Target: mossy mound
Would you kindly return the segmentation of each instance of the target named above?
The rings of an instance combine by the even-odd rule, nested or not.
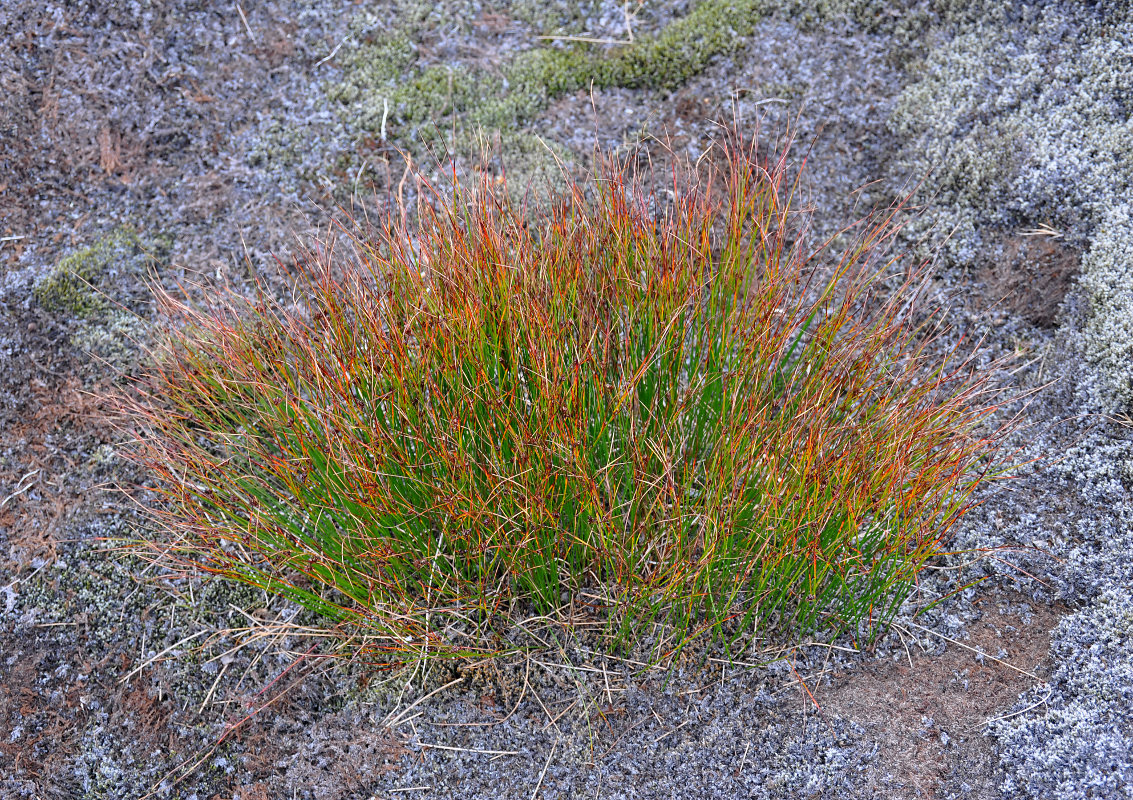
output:
[[[139,293],[138,280],[151,266],[167,259],[173,242],[167,237],[142,238],[132,227],[124,226],[115,229],[94,244],[61,259],[45,278],[40,281],[33,290],[33,296],[43,308],[53,313],[65,313],[82,320],[92,320],[107,316],[113,304],[107,299],[107,289],[111,284],[133,285],[133,290],[125,293]],[[122,297],[116,295],[115,300],[122,301]]]
[[[763,0],[704,0],[685,16],[668,24],[654,35],[642,37],[630,43],[603,50],[587,43],[569,42],[561,46],[550,45],[519,52],[494,70],[479,68],[460,70],[442,64],[418,69],[414,39],[419,32],[412,21],[365,41],[346,57],[344,80],[328,88],[328,96],[345,104],[344,112],[360,128],[381,133],[383,126],[397,138],[417,141],[430,139],[434,124],[442,130],[454,116],[462,127],[507,131],[532,119],[553,99],[581,89],[618,87],[674,90],[704,69],[713,58],[737,50],[763,14]]]
[[[33,288],[33,296],[42,308],[63,318],[71,327],[71,342],[76,348],[113,364],[124,365],[134,360],[138,353],[137,343],[145,337],[144,325],[139,315],[144,307],[152,302],[144,281],[147,271],[167,261],[172,241],[165,237],[142,238],[133,228],[123,226],[112,231],[94,244],[61,259],[46,277]]]
[[[97,288],[109,274],[129,262],[134,262],[146,252],[140,239],[132,229],[124,227],[115,230],[94,244],[60,260],[51,272],[33,290],[34,297],[43,308],[54,313],[68,313],[79,319],[90,319],[104,314],[110,309],[107,300],[98,293]]]
[[[991,250],[996,233],[1048,227],[1070,245],[1089,251],[1081,266],[1088,302],[1083,344],[1085,356],[1103,374],[1106,396],[1093,399],[1106,412],[1128,409],[1133,400],[1133,302],[1128,287],[1133,284],[1133,231],[1126,202],[1133,185],[1133,10],[1047,5],[1016,9],[993,3],[974,3],[946,17],[922,62],[913,67],[913,79],[901,96],[890,126],[903,145],[893,169],[914,180],[928,174],[934,214],[927,216],[941,236],[950,235],[943,252],[955,264],[976,264]]]

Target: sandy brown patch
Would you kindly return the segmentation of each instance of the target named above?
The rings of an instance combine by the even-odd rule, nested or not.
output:
[[[974,652],[949,641],[941,655],[929,655],[910,641],[907,653],[900,653],[900,660],[873,660],[852,671],[836,674],[829,685],[812,689],[825,714],[855,721],[881,746],[871,788],[890,798],[937,798],[968,784],[971,798],[999,798],[994,745],[982,734],[985,722],[1008,713],[1020,694],[1037,683],[1020,669],[1045,679],[1048,667],[1050,636],[1060,616],[1058,608],[1037,607],[1027,621],[1006,607],[1017,609],[1026,600],[1020,595],[1005,593],[975,601],[984,617],[968,626],[969,637],[962,644],[1013,665],[1016,670],[988,658],[979,659]],[[921,639],[935,637],[924,632]]]
[[[1002,257],[985,266],[977,278],[982,283],[985,300],[991,304],[1001,304],[1003,308],[1019,315],[1036,326],[1049,328],[1055,326],[1060,307],[1078,271],[1079,253],[1063,244],[1054,236],[1036,232],[1004,237],[1002,241]]]

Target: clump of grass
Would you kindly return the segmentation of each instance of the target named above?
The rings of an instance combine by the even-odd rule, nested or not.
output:
[[[939,325],[917,309],[919,273],[896,274],[891,251],[897,211],[861,222],[853,245],[823,272],[819,253],[806,250],[805,216],[792,208],[787,153],[768,164],[753,142],[734,137],[718,165],[691,169],[666,203],[613,160],[605,162],[597,178],[536,213],[510,205],[506,191],[490,182],[433,193],[411,231],[397,207],[365,237],[354,235],[299,259],[294,304],[228,297],[202,310],[165,296],[168,334],[127,408],[140,431],[134,456],[154,472],[169,537],[150,543],[168,559],[284,595],[388,652],[470,653],[491,649],[488,632],[523,612],[552,616],[580,592],[603,598],[610,624],[625,637],[664,623],[679,641],[705,630],[732,637],[775,622],[798,630],[875,634],[893,615],[982,483],[993,477],[995,436],[981,431],[989,409],[983,385],[963,359],[940,357]]]

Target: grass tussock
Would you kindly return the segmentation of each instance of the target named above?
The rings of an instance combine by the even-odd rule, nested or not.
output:
[[[294,304],[229,296],[202,310],[165,296],[166,337],[123,408],[138,434],[134,456],[155,474],[165,534],[149,544],[168,563],[215,573],[289,598],[328,617],[369,647],[395,653],[472,653],[492,650],[491,631],[525,613],[554,617],[581,592],[601,598],[611,631],[627,638],[663,625],[678,643],[703,630],[734,637],[774,623],[799,631],[874,633],[891,618],[995,464],[983,384],[963,358],[940,359],[939,325],[917,308],[918,271],[900,276],[891,257],[896,211],[861,222],[837,263],[819,271],[819,254],[806,250],[805,215],[792,208],[787,154],[768,162],[752,142],[734,136],[716,165],[690,169],[664,198],[645,189],[623,164],[606,161],[597,178],[536,213],[510,206],[506,190],[490,181],[432,192],[411,230],[397,207],[365,236],[341,234],[335,247],[318,249],[298,261]]]

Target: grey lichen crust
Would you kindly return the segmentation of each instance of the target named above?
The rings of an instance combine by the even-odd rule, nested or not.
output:
[[[999,740],[1001,760],[1008,773],[1003,788],[1005,796],[1043,798],[1133,797],[1133,634],[1133,603],[1128,590],[1133,581],[1133,498],[1128,488],[1133,440],[1112,429],[1093,431],[1051,472],[1079,485],[1079,495],[1093,512],[1075,521],[1065,537],[1051,531],[1051,545],[1061,564],[1052,577],[1059,595],[1080,609],[1062,619],[1052,636],[1051,661],[1056,666],[1048,681],[1025,694],[1006,718],[989,726],[988,732]],[[1088,382],[1077,389],[1084,404],[1093,393]]]
[[[990,228],[1036,229],[1042,226],[1089,253],[1082,264],[1082,285],[1089,298],[1083,344],[1085,357],[1102,373],[1104,394],[1094,398],[1100,412],[1128,409],[1133,399],[1133,234],[1127,200],[1133,187],[1133,11],[1128,4],[1103,4],[1095,9],[1074,4],[1037,4],[1019,8],[995,2],[966,4],[944,14],[950,21],[934,34],[938,43],[913,70],[915,77],[903,92],[892,120],[893,130],[905,143],[897,162],[908,176],[932,175],[926,185],[938,212],[924,218],[949,238],[945,251],[955,263],[974,264],[990,246],[983,233]]]
[[[1130,408],[1133,403],[1133,204],[1128,202],[1113,206],[1105,214],[1092,239],[1088,253],[1083,260],[1081,285],[1089,305],[1082,335],[1085,353],[1104,377],[1104,393],[1094,401],[1104,411]],[[1133,130],[1126,141],[1133,142]]]
[[[999,738],[1004,761],[1013,766],[1003,788],[1007,796],[1027,795],[1038,798],[1133,798],[1133,764],[1129,763],[1133,747],[1133,723],[1129,713],[1133,705],[1133,603],[1127,590],[1113,589],[1106,592],[1092,607],[1063,619],[1055,633],[1054,660],[1059,665],[1048,686],[1039,686],[1020,701],[1034,711],[992,725],[992,733]]]
[[[1062,620],[1052,639],[1052,660],[1057,666],[1049,681],[1022,698],[1011,716],[988,728],[1001,745],[1005,796],[1042,798],[1133,797],[1133,607],[1128,588],[1133,582],[1133,438],[1129,427],[1101,416],[1128,413],[1133,403],[1133,208],[1128,199],[1133,189],[1133,11],[1127,4],[1036,4],[1023,8],[977,3],[947,14],[931,48],[903,93],[893,120],[893,130],[905,143],[897,164],[915,176],[935,168],[931,181],[937,228],[952,236],[944,251],[952,265],[975,265],[990,248],[984,232],[998,228],[1018,233],[1041,228],[1084,251],[1078,288],[1066,304],[1067,340],[1071,354],[1081,354],[1090,370],[1066,365],[1063,377],[1075,390],[1074,407],[1098,420],[1048,473],[1072,485],[1090,514],[1069,525],[1062,545],[1051,545],[1063,564],[1053,571],[1059,595],[1080,609]]]

